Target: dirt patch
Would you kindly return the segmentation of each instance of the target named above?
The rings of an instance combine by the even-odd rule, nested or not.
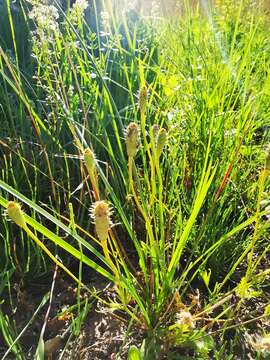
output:
[[[75,324],[78,319],[77,302],[77,290],[76,286],[70,284],[69,280],[59,277],[56,281],[48,318],[46,319],[46,315],[49,305],[49,301],[42,307],[33,320],[32,324],[27,324],[39,306],[43,298],[50,290],[50,285],[32,284],[25,288],[20,287],[17,283],[12,294],[13,310],[8,304],[10,299],[7,298],[2,307],[3,314],[7,314],[10,324],[15,324],[16,330],[16,336],[27,326],[19,340],[21,346],[21,350],[25,359],[33,359],[35,354],[44,322],[46,322],[46,326],[44,336],[46,359],[54,360],[58,359],[65,360],[75,359],[86,360],[105,360],[116,359],[116,355],[118,355],[117,360],[126,359],[128,350],[131,344],[138,343],[138,336],[127,338],[128,320],[111,312],[111,311],[103,306],[101,301],[98,301],[89,294],[81,291],[81,313],[84,305],[88,300],[89,306],[85,317],[82,321],[81,327],[77,328],[79,335],[74,335]],[[2,358],[7,350],[6,341],[0,332],[0,358]],[[99,292],[108,285],[97,278],[95,281]],[[107,289],[99,295],[105,298],[113,295],[113,289]],[[10,352],[6,359],[16,359],[14,353]]]
[[[44,335],[45,346],[47,353],[46,359],[55,360],[126,360],[129,348],[132,344],[140,347],[144,338],[143,330],[129,326],[129,320],[124,314],[112,311],[106,307],[102,301],[92,297],[91,294],[81,291],[80,296],[81,308],[78,312],[78,295],[76,286],[70,283],[69,278],[64,278],[60,272],[56,278],[49,315],[46,322],[46,315],[49,305],[49,301],[41,308],[34,320],[25,330],[19,341],[24,359],[33,359],[39,339],[42,327],[46,324]],[[264,310],[269,302],[269,286],[263,296],[250,299],[244,302],[235,319],[234,312],[228,322],[228,328],[225,333],[222,328],[222,323],[213,323],[208,329],[208,333],[213,336],[217,348],[223,346],[226,341],[228,345],[228,350],[234,353],[234,359],[251,359],[255,357],[252,343],[261,335],[270,331],[269,319],[263,316]],[[16,323],[17,335],[25,328],[33,314],[37,310],[44,295],[51,291],[50,276],[43,284],[31,284],[25,287],[15,286],[12,295],[13,310],[7,305],[11,298],[7,298],[0,308],[4,314],[8,314],[10,324]],[[156,359],[173,359],[180,355],[192,359],[195,355],[190,348],[183,346],[176,348],[168,346],[164,352],[164,337],[157,336],[157,342],[150,340],[154,343],[148,348],[156,349],[160,346]],[[91,274],[91,280],[101,298],[115,301],[115,289],[98,277]],[[7,348],[3,337],[0,333],[0,358],[2,358]],[[233,295],[228,306],[235,310],[240,300],[237,296]],[[90,304],[79,326],[76,322],[84,310],[84,304]],[[206,318],[204,322],[198,324],[198,330],[210,322]],[[10,353],[7,359],[16,359],[15,355]],[[215,313],[211,314],[212,317],[218,316],[220,309]],[[237,343],[230,348],[234,338]]]
[[[89,314],[88,319],[80,335],[68,348],[63,357],[64,360],[74,359],[87,360],[102,360],[127,359],[127,352],[132,341],[127,339],[126,338],[127,325],[118,319],[108,313],[106,314],[94,311]]]

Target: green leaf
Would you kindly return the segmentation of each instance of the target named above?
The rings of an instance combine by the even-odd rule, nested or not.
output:
[[[128,360],[143,360],[141,354],[140,350],[134,345],[130,347],[128,354]]]
[[[270,317],[270,304],[269,304],[265,307],[264,314],[265,316]]]
[[[202,355],[206,355],[212,350],[215,348],[215,344],[213,339],[211,335],[205,334],[202,338],[194,342],[195,347],[197,352]]]
[[[44,360],[45,347],[43,338],[40,338],[37,349],[35,356],[35,359],[38,360]]]
[[[96,262],[92,260],[88,257],[84,255],[82,255],[80,251],[76,249],[66,241],[35,220],[34,218],[25,214],[25,218],[27,223],[37,231],[72,255],[83,262],[91,268],[100,273],[101,275],[110,280],[114,280],[113,279],[112,275]],[[34,202],[26,197],[4,182],[0,179],[0,188],[1,188],[11,194],[19,200],[26,204],[30,207],[49,220],[68,234],[74,238],[82,245],[90,251],[98,258],[104,263],[107,264],[106,260],[102,254],[95,249],[92,245],[76,233],[74,233],[71,229],[38,205]],[[0,195],[0,205],[6,208],[7,206],[7,200]]]
[[[200,271],[200,275],[205,284],[208,289],[211,275],[211,269],[209,269],[208,273],[207,270],[204,270]]]

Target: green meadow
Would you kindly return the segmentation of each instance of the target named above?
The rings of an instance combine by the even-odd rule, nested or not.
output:
[[[179,1],[182,11],[165,17],[157,6],[146,14],[127,2],[116,9],[110,1],[85,1],[5,0],[0,3],[0,351],[1,359],[165,360],[206,359],[227,360],[270,359],[270,351],[270,58],[269,13],[252,1],[225,1],[210,7],[204,0],[197,6],[190,6],[188,1]]]

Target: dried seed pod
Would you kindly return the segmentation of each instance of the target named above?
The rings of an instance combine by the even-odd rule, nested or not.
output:
[[[25,220],[25,218],[20,206],[18,203],[11,201],[8,204],[7,209],[7,213],[10,219],[14,221],[18,226],[24,229],[27,227]]]
[[[133,122],[128,125],[128,126],[125,133],[126,137],[125,135],[126,146],[128,157],[134,157],[137,151],[139,140],[139,129],[137,124]]]
[[[93,218],[97,235],[99,239],[101,242],[105,242],[107,240],[110,228],[111,228],[111,219],[110,221],[111,212],[108,204],[104,201],[98,201],[93,204],[93,205],[91,209],[91,217]]]
[[[157,140],[157,154],[158,158],[159,158],[162,152],[167,140],[167,133],[166,129],[163,128],[159,130]]]

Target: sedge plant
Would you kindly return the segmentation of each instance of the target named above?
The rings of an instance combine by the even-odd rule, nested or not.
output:
[[[22,102],[30,116],[33,136],[40,145],[35,154],[46,148],[47,154],[44,164],[49,171],[41,171],[42,164],[27,162],[26,150],[12,153],[15,159],[19,158],[25,168],[35,168],[37,179],[32,198],[19,193],[25,187],[16,182],[19,171],[14,172],[6,161],[7,176],[0,183],[2,191],[0,201],[25,236],[31,240],[76,281],[77,277],[64,266],[36,235],[36,232],[102,276],[115,285],[116,300],[106,300],[114,310],[127,313],[141,328],[152,334],[159,329],[165,329],[176,342],[185,339],[192,334],[198,338],[206,335],[196,333],[198,322],[207,321],[204,330],[220,320],[230,325],[230,320],[224,320],[230,309],[221,309],[216,319],[206,319],[212,311],[220,309],[232,299],[232,290],[228,284],[238,268],[249,254],[247,278],[262,279],[269,273],[267,269],[254,274],[265,254],[264,250],[254,267],[251,259],[261,244],[262,225],[266,228],[265,217],[268,213],[260,208],[260,204],[269,184],[266,173],[261,177],[258,197],[256,176],[261,159],[261,145],[256,143],[257,127],[264,125],[268,116],[267,77],[262,75],[261,68],[267,73],[269,49],[263,30],[252,21],[248,24],[242,21],[240,9],[232,25],[217,15],[209,20],[190,16],[176,24],[171,23],[155,33],[160,41],[157,60],[153,45],[146,50],[147,44],[138,40],[138,29],[134,23],[133,33],[128,31],[126,18],[122,27],[113,19],[110,24],[96,23],[102,31],[98,34],[83,18],[74,16],[74,8],[67,11],[58,24],[55,8],[48,16],[52,16],[49,27],[42,27],[37,13],[30,14],[37,27],[31,42],[36,63],[35,91],[30,91],[20,76],[20,68],[1,50],[1,74],[5,82]],[[200,310],[198,299],[188,306],[187,294],[192,288],[194,279],[202,279],[210,296],[209,304]],[[47,183],[55,189],[53,199],[45,206],[39,206],[42,190],[38,180],[46,177]],[[31,209],[31,216],[21,212],[17,199]],[[69,220],[66,211],[70,203],[74,203],[74,214]],[[65,241],[59,234],[60,229],[76,242]],[[128,45],[122,41],[119,32],[127,31]],[[16,202],[7,202],[8,194],[14,198]],[[22,125],[29,130],[28,117]],[[139,87],[138,106],[135,94]],[[87,214],[91,207],[91,222]],[[252,228],[257,230],[250,236]],[[86,248],[91,254],[85,255]],[[24,221],[19,221],[18,213]],[[101,42],[106,50],[100,48]]]

